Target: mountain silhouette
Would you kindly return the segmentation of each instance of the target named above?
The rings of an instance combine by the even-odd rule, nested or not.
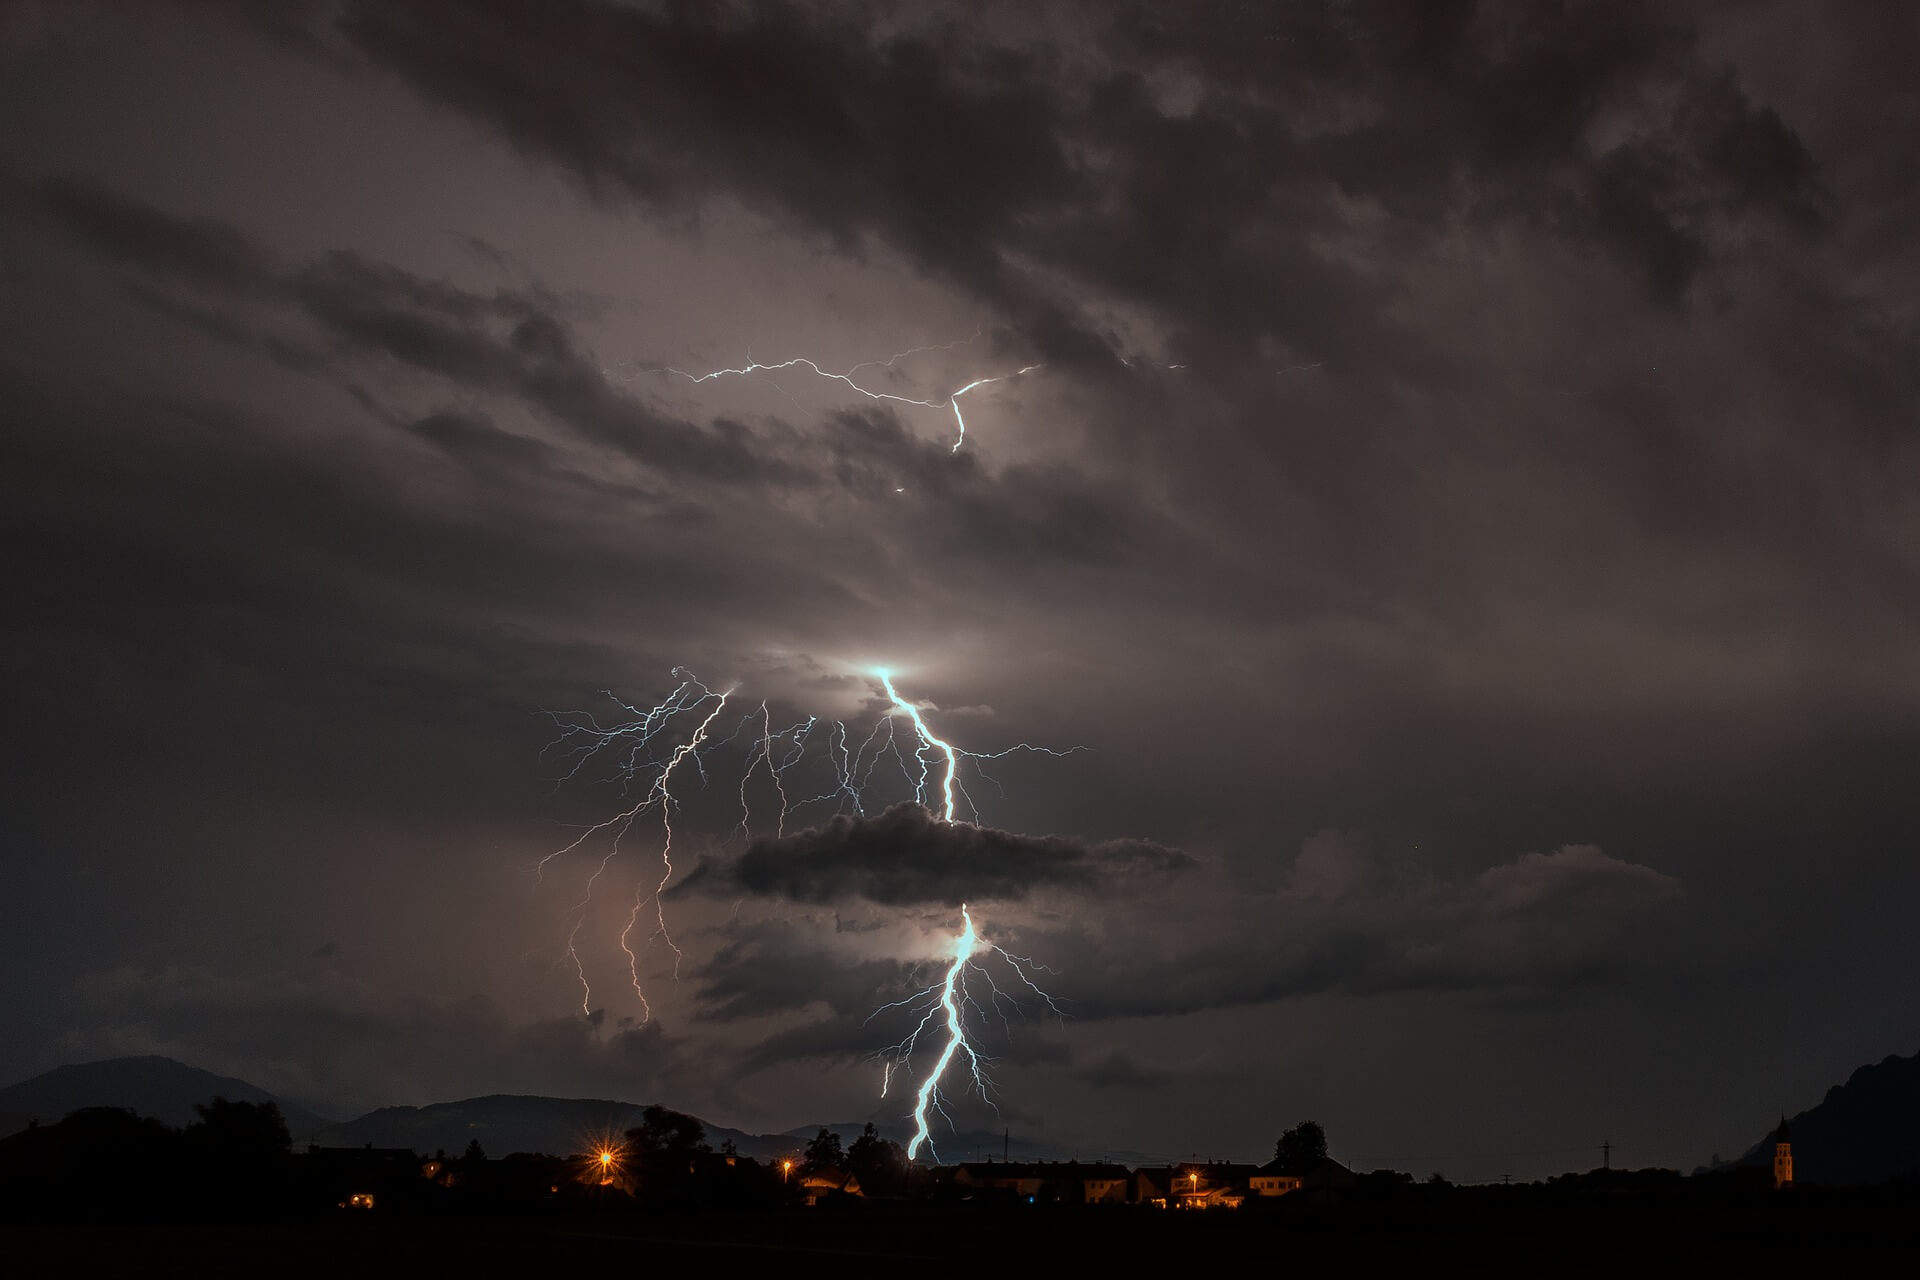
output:
[[[35,1121],[54,1124],[73,1111],[96,1106],[120,1107],[179,1128],[197,1119],[194,1107],[218,1097],[253,1103],[273,1102],[278,1106],[296,1142],[303,1141],[335,1122],[240,1079],[221,1076],[162,1056],[139,1056],[65,1065],[0,1090],[0,1135],[15,1133]]]
[[[1906,1057],[1892,1056],[1855,1070],[1844,1085],[1833,1086],[1819,1105],[1789,1118],[1795,1179],[1799,1183],[1840,1186],[1873,1184],[1920,1174],[1920,1055]],[[1741,1165],[1770,1166],[1773,1154],[1772,1131],[1735,1163]]]
[[[34,1120],[49,1124],[82,1107],[118,1106],[179,1128],[195,1120],[194,1106],[217,1097],[250,1102],[276,1102],[288,1124],[295,1146],[406,1148],[424,1154],[441,1151],[456,1155],[475,1139],[491,1157],[521,1152],[565,1155],[585,1150],[602,1141],[617,1141],[640,1122],[644,1104],[620,1100],[496,1094],[418,1106],[385,1106],[344,1122],[327,1118],[242,1080],[221,1076],[157,1055],[64,1066],[0,1090],[0,1137],[18,1131]],[[758,1134],[706,1123],[706,1139],[716,1150],[730,1140],[740,1155],[775,1160],[798,1153],[822,1127],[835,1131],[848,1147],[863,1133],[865,1121],[799,1125],[780,1133]],[[1131,1151],[1072,1149],[1015,1135],[1005,1149],[1016,1160],[1114,1159],[1133,1164],[1152,1163],[1157,1158]],[[933,1136],[938,1155],[949,1161],[1002,1154],[1003,1134],[979,1131]],[[880,1135],[905,1146],[913,1126],[890,1118],[875,1121]]]
[[[607,1099],[558,1098],[534,1095],[489,1095],[421,1106],[391,1106],[379,1108],[350,1121],[326,1127],[312,1137],[320,1145],[408,1148],[422,1153],[443,1150],[451,1154],[464,1150],[468,1142],[476,1139],[491,1157],[520,1152],[566,1155],[588,1149],[600,1141],[620,1141],[627,1129],[640,1125],[643,1104]],[[741,1155],[765,1157],[792,1152],[798,1144],[782,1135],[754,1135],[726,1127],[706,1125],[706,1140],[716,1149],[731,1139]]]

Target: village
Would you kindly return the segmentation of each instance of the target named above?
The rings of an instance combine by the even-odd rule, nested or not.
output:
[[[742,1152],[730,1137],[712,1146],[699,1119],[652,1105],[627,1129],[583,1136],[566,1155],[517,1150],[495,1157],[475,1137],[458,1153],[400,1146],[293,1144],[274,1104],[214,1100],[182,1129],[120,1107],[90,1106],[0,1139],[0,1222],[12,1223],[28,1251],[85,1273],[209,1248],[228,1260],[273,1256],[281,1273],[334,1276],[383,1251],[494,1267],[505,1256],[530,1269],[557,1258],[618,1264],[642,1251],[652,1263],[815,1259],[824,1254],[894,1259],[933,1274],[959,1270],[983,1248],[1003,1257],[1137,1267],[1172,1266],[1202,1250],[1213,1260],[1269,1258],[1277,1248],[1304,1266],[1362,1257],[1399,1268],[1440,1249],[1497,1247],[1514,1267],[1534,1270],[1570,1253],[1625,1259],[1705,1247],[1733,1260],[1790,1255],[1832,1259],[1834,1239],[1865,1257],[1901,1234],[1910,1218],[1912,1180],[1855,1189],[1797,1183],[1787,1127],[1737,1163],[1694,1170],[1597,1168],[1528,1182],[1460,1183],[1388,1169],[1358,1171],[1328,1154],[1322,1128],[1309,1120],[1284,1131],[1265,1163],[1196,1159],[1133,1166],[1103,1159],[913,1161],[869,1124],[849,1144],[832,1128]]]
[[[423,1206],[436,1200],[690,1207],[794,1207],[820,1209],[887,1203],[1078,1206],[1134,1206],[1159,1210],[1232,1210],[1289,1196],[1332,1201],[1360,1190],[1412,1186],[1412,1176],[1385,1170],[1359,1174],[1327,1155],[1321,1126],[1309,1121],[1286,1132],[1266,1164],[1200,1159],[1134,1168],[1107,1160],[908,1162],[900,1145],[881,1137],[871,1124],[849,1147],[828,1128],[787,1154],[758,1159],[737,1152],[730,1142],[711,1150],[697,1119],[651,1106],[642,1124],[617,1137],[604,1137],[565,1157],[521,1152],[490,1160],[477,1140],[457,1157],[438,1152],[427,1157],[401,1148],[312,1146],[292,1158],[308,1201],[329,1198],[336,1208],[366,1210]]]
[[[909,1162],[900,1146],[880,1136],[872,1124],[848,1147],[828,1128],[791,1153],[762,1160],[705,1144],[698,1120],[651,1106],[642,1125],[566,1157],[517,1153],[490,1161],[476,1140],[462,1156],[419,1156],[403,1149],[313,1147],[305,1154],[306,1184],[348,1210],[422,1206],[436,1199],[496,1204],[547,1202],[604,1208],[796,1208],[829,1211],[893,1205],[1096,1207],[1148,1211],[1246,1211],[1382,1201],[1418,1191],[1428,1196],[1461,1190],[1437,1173],[1418,1183],[1410,1173],[1387,1169],[1359,1172],[1328,1155],[1322,1126],[1308,1120],[1286,1131],[1275,1144],[1274,1158],[1262,1164],[1203,1158],[1135,1168],[1107,1160],[968,1160],[949,1164]],[[1580,1189],[1672,1191],[1686,1180],[1725,1191],[1780,1192],[1794,1186],[1790,1136],[1783,1121],[1775,1136],[1771,1167],[1741,1167],[1684,1179],[1676,1170],[1595,1170],[1528,1185]]]

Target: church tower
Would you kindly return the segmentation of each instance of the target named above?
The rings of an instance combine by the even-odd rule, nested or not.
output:
[[[1793,1161],[1791,1152],[1790,1131],[1783,1115],[1778,1128],[1774,1134],[1773,1178],[1775,1189],[1790,1188],[1793,1184]]]

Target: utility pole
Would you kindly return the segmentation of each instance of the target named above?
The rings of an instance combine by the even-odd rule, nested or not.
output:
[[[1601,1148],[1603,1155],[1603,1169],[1610,1169],[1610,1159],[1611,1145],[1610,1141],[1603,1141]]]
[[[1009,1154],[1010,1148],[1010,1128],[1003,1128],[1003,1164],[1008,1162],[1010,1158]]]

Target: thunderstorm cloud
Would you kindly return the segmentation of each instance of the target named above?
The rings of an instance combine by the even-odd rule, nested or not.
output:
[[[944,822],[918,804],[901,803],[873,818],[839,815],[822,825],[783,837],[756,841],[741,856],[712,873],[711,892],[740,892],[818,905],[855,899],[882,905],[899,906],[1021,900],[1040,890],[1068,890],[1095,895],[1148,889],[1155,881],[1195,866],[1186,853],[1143,840],[1127,839],[1092,842],[1058,835],[1028,836],[963,822]]]
[[[1000,1044],[1010,1094],[1073,1137],[1252,1155],[1265,1101],[1320,1116],[1353,1152],[1532,1150],[1536,1128],[1588,1132],[1600,1097],[1633,1114],[1654,1160],[1687,1168],[1859,1062],[1914,1048],[1920,756],[1920,275],[1915,6],[1578,0],[638,5],[599,0],[308,0],[255,4],[0,4],[0,559],[8,884],[0,910],[0,1083],[88,1055],[161,1052],[336,1108],[497,1090],[597,1092],[780,1129],[874,1109],[875,1006],[924,989],[970,902],[990,940],[1043,961],[1073,1023]],[[738,693],[701,764],[677,778],[667,916],[685,967],[651,930],[666,836],[651,813],[620,840],[542,861],[628,800],[608,778],[554,785],[546,710],[665,697],[681,664]],[[913,807],[913,744],[872,727],[876,666],[959,748],[1090,748],[974,759],[977,822],[942,829]],[[925,402],[983,375],[1041,368],[968,394],[965,448],[949,411],[867,399],[800,372],[694,383],[686,373],[800,356]],[[756,733],[816,716],[806,761],[739,781]],[[862,757],[866,819],[844,818],[827,742]],[[655,1008],[646,1024],[618,938],[641,902],[634,966]],[[574,958],[565,947],[588,881],[604,864]]]

